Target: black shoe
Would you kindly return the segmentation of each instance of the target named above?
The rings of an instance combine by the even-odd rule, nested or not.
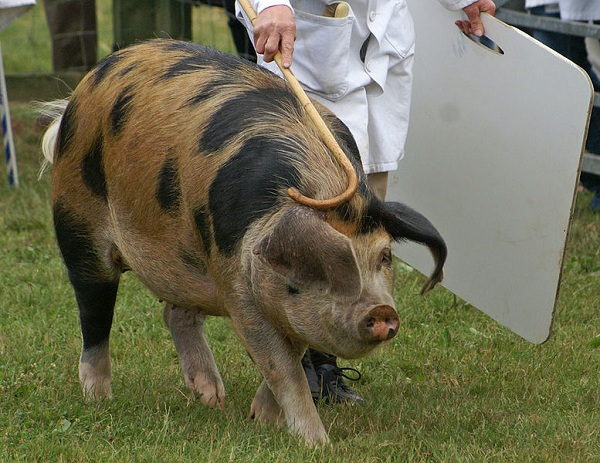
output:
[[[344,380],[344,378],[351,381],[356,381],[360,380],[362,376],[360,372],[353,368],[340,368],[331,364],[323,364],[316,368],[316,374],[320,383],[321,398],[327,403],[340,403],[344,402],[351,403],[361,403],[365,400],[350,388]],[[345,372],[351,372],[356,375],[350,376]]]
[[[309,350],[307,350],[301,360],[302,365],[306,376],[313,400],[317,401],[320,396],[320,385],[319,380],[317,376],[316,371],[312,362],[311,357]]]
[[[361,375],[358,370],[351,368],[340,368],[332,363],[324,363],[315,368],[311,359],[310,353],[308,350],[302,359],[302,364],[306,375],[313,399],[316,402],[322,400],[326,403],[360,403],[365,402],[363,398],[357,394],[345,383],[344,378],[353,381],[360,381]],[[349,376],[344,372],[354,372],[356,376]]]

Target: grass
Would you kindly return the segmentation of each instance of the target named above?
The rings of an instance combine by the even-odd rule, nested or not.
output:
[[[229,394],[225,413],[208,410],[188,395],[170,336],[161,319],[161,305],[131,274],[125,274],[118,300],[112,338],[114,401],[88,404],[82,399],[77,373],[80,338],[75,301],[55,243],[49,206],[50,173],[36,181],[40,161],[39,142],[41,131],[31,107],[19,103],[12,108],[22,187],[13,190],[0,181],[0,265],[2,310],[0,316],[0,462],[140,462],[147,461],[342,462],[429,461],[450,462],[600,462],[600,339],[600,216],[586,210],[589,194],[579,193],[552,339],[542,346],[529,344],[440,287],[423,299],[417,296],[423,277],[399,265],[396,298],[403,329],[395,339],[371,357],[345,364],[360,369],[364,378],[354,386],[367,400],[360,407],[320,406],[320,413],[334,443],[324,448],[308,449],[285,431],[244,420],[260,378],[225,318],[209,321],[208,335]]]
[[[587,210],[590,194],[578,194],[552,339],[542,346],[531,345],[440,287],[423,299],[417,296],[424,277],[398,265],[396,300],[402,324],[400,334],[372,357],[343,364],[360,369],[364,378],[353,387],[367,399],[361,407],[319,406],[320,412],[333,445],[310,450],[285,431],[244,420],[260,378],[226,319],[213,319],[208,322],[207,333],[229,393],[225,413],[206,409],[187,393],[173,345],[161,318],[161,305],[131,274],[124,275],[118,299],[112,337],[113,383],[114,401],[88,404],[82,398],[76,372],[81,343],[75,302],[53,235],[49,194],[51,173],[36,181],[40,164],[39,139],[42,130],[30,105],[12,103],[11,108],[22,187],[13,190],[0,179],[0,371],[0,462],[307,462],[600,462],[600,216]],[[50,72],[50,53],[42,8],[40,4],[1,34],[7,72]],[[107,54],[112,44],[109,2],[101,1],[99,5],[100,54]],[[223,39],[222,48],[227,49],[227,36],[210,19],[203,44]]]

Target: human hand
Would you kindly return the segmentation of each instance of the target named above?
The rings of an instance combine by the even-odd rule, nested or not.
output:
[[[481,18],[481,13],[484,12],[494,15],[496,10],[496,4],[491,0],[478,0],[463,9],[463,10],[467,16],[468,20],[457,20],[455,23],[461,31],[467,34],[472,34],[478,37],[484,36],[484,27]]]
[[[271,62],[278,51],[282,53],[282,64],[284,68],[290,68],[292,61],[292,56],[294,48],[294,42],[296,38],[296,29],[294,17],[292,10],[288,6],[282,5],[277,5],[264,9],[258,16],[254,26],[254,35],[255,45],[257,53],[262,54],[265,62]]]

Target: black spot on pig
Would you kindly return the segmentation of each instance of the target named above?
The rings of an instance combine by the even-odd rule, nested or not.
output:
[[[114,53],[102,59],[96,66],[93,72],[93,85],[98,86],[109,74],[126,52],[124,51],[119,53]]]
[[[182,57],[168,68],[161,78],[168,79],[187,74],[194,73],[206,68],[216,69],[217,68],[224,70],[232,71],[232,67],[239,65],[240,59],[232,55],[223,53],[216,50],[192,43],[187,42],[181,43],[167,44],[166,49],[173,52],[177,52],[180,56],[182,52],[186,55]]]
[[[67,150],[75,134],[76,126],[76,115],[78,107],[75,96],[73,97],[67,106],[63,115],[57,139],[57,147],[58,147],[56,155],[58,160]]]
[[[97,135],[89,149],[83,158],[81,164],[82,178],[87,187],[97,196],[106,201],[107,199],[107,187],[105,174],[102,159],[103,143],[103,139],[101,135]]]
[[[111,118],[112,126],[111,128],[113,135],[118,135],[121,131],[126,123],[130,108],[131,108],[131,102],[133,95],[131,85],[124,88],[117,98],[117,99],[111,111]]]
[[[60,250],[66,265],[69,270],[69,277],[72,279],[81,280],[94,279],[100,260],[97,253],[94,248],[92,239],[87,224],[70,211],[63,203],[60,199],[55,204],[53,208],[53,216],[55,232]]]
[[[162,209],[168,212],[175,212],[179,207],[181,198],[181,194],[178,169],[175,159],[170,157],[165,160],[159,173],[156,191],[157,200]]]
[[[125,77],[128,74],[133,71],[137,68],[139,63],[134,63],[126,67],[119,72],[119,76],[121,77]]]
[[[349,129],[341,120],[336,117],[327,117],[326,115],[325,119],[338,143],[342,148],[346,155],[353,165],[356,172],[362,172],[360,153],[356,142]]]
[[[335,210],[340,220],[346,222],[353,223],[360,219],[360,214],[358,210],[349,203],[344,203]]]
[[[201,88],[192,96],[189,98],[183,106],[186,107],[192,107],[198,105],[207,101],[214,97],[222,95],[222,89],[214,85],[207,85],[203,84]]]
[[[290,296],[297,296],[300,292],[300,290],[298,288],[291,285],[287,285],[287,291]]]
[[[206,67],[208,63],[198,57],[194,56],[186,56],[170,66],[169,67],[162,77],[165,79],[169,79],[194,72],[200,71],[202,67]]]
[[[202,82],[201,86],[195,93],[191,92],[192,96],[187,101],[184,106],[192,107],[208,101],[214,97],[223,97],[224,89],[223,87],[228,86],[231,88],[239,87],[239,72],[247,72],[244,63],[238,63],[238,65],[242,66],[242,71],[237,71],[232,69],[224,70],[223,74],[208,81]]]
[[[384,216],[382,212],[383,204],[382,202],[373,196],[362,213],[356,217],[359,221],[359,226],[358,233],[365,234],[372,233],[376,228],[384,227],[383,220],[384,222]]]
[[[202,240],[205,247],[206,254],[210,256],[211,246],[211,234],[209,216],[208,211],[205,207],[201,206],[194,209],[194,219],[197,229],[200,234]]]
[[[271,121],[274,128],[280,125],[282,118],[299,118],[302,111],[300,104],[295,95],[285,88],[262,88],[248,91],[238,95],[225,102],[211,117],[204,132],[201,136],[199,146],[200,152],[207,153],[213,153],[219,150],[229,141],[235,138],[246,129],[256,125],[256,121],[251,114],[260,114],[262,122],[268,125]]]
[[[81,327],[84,340],[84,350],[107,343],[112,323],[113,312],[118,286],[118,277],[112,279],[101,273],[105,266],[96,250],[87,225],[73,213],[60,200],[55,203],[53,210],[54,226],[59,247],[68,270],[68,275],[74,289],[80,312]]]
[[[282,190],[291,187],[299,188],[300,176],[290,157],[298,148],[281,139],[260,136],[248,139],[241,149],[219,169],[209,191],[209,206],[212,217],[215,240],[219,250],[228,257],[233,254],[237,245],[250,225],[277,207]]]

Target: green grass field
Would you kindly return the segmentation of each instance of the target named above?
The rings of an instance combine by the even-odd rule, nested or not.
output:
[[[22,187],[13,190],[0,181],[0,285],[0,461],[89,462],[185,461],[304,462],[442,461],[447,462],[600,462],[600,321],[600,216],[587,211],[588,193],[579,193],[552,339],[542,346],[529,344],[440,287],[423,299],[417,296],[423,277],[399,265],[396,296],[401,322],[400,335],[373,356],[346,364],[361,369],[364,378],[354,386],[367,400],[359,407],[320,406],[320,412],[332,438],[332,446],[310,450],[284,431],[244,420],[260,377],[225,319],[212,319],[208,325],[209,338],[228,389],[228,401],[225,413],[208,410],[188,395],[170,336],[161,319],[161,305],[130,273],[124,276],[116,312],[112,341],[114,402],[85,404],[76,378],[80,338],[75,302],[55,243],[49,205],[50,172],[38,182],[40,126],[30,106],[13,105],[13,116]]]
[[[55,242],[49,205],[51,172],[36,180],[41,161],[39,143],[42,129],[30,104],[13,104],[11,108],[22,187],[12,190],[3,177],[0,184],[0,462],[343,462],[600,462],[600,215],[588,211],[589,193],[578,193],[552,338],[542,346],[529,344],[439,286],[424,298],[417,296],[424,277],[398,264],[396,298],[402,326],[399,335],[371,357],[342,364],[360,369],[364,378],[353,386],[367,400],[363,406],[318,406],[332,440],[332,445],[311,450],[283,430],[245,420],[260,377],[226,319],[211,319],[206,330],[229,393],[225,412],[209,410],[188,394],[170,335],[162,322],[161,305],[130,273],[123,276],[112,333],[113,402],[87,403],[82,399],[77,370],[81,342],[75,301]],[[35,45],[34,71],[49,72],[49,48]],[[1,36],[6,62],[17,51],[6,48],[4,38],[21,30],[7,30]],[[33,64],[21,69],[17,58],[11,72],[30,72]],[[44,28],[43,15],[35,24],[36,34]]]

